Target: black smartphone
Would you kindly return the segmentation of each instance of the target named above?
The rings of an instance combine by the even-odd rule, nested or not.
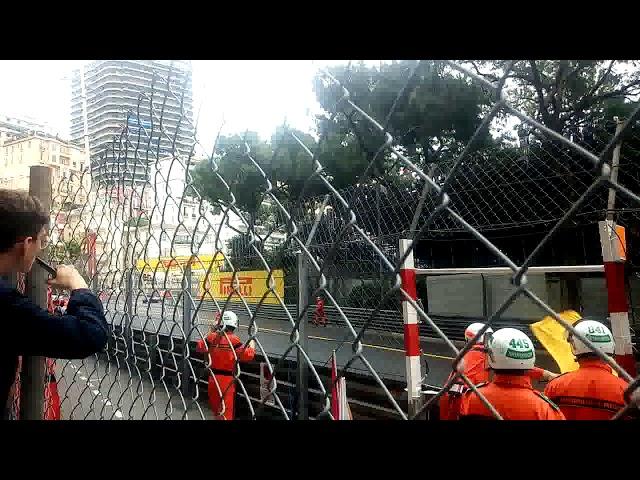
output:
[[[56,275],[56,269],[52,266],[40,258],[36,257],[35,261],[53,277],[57,276]]]

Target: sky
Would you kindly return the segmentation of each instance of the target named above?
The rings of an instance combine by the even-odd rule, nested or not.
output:
[[[304,131],[310,131],[313,126],[313,117],[319,110],[312,88],[313,77],[318,68],[347,62],[343,60],[325,60],[321,61],[301,60],[200,60],[192,62],[193,73],[194,121],[199,115],[197,137],[203,149],[197,153],[209,153],[219,128],[224,118],[223,134],[241,133],[247,130],[257,131],[262,138],[268,139],[273,131],[286,120],[289,125]],[[69,138],[70,116],[70,79],[72,70],[80,66],[83,61],[53,60],[0,60],[0,114],[30,118],[48,124],[53,133],[57,133],[63,138]],[[519,122],[515,117],[509,117],[505,127],[511,129]],[[366,64],[377,65],[381,60],[365,60]]]
[[[247,129],[257,131],[265,140],[286,119],[289,125],[307,131],[313,127],[313,114],[320,110],[312,90],[313,75],[319,67],[347,62],[343,61],[323,61],[297,60],[277,61],[259,60],[253,61],[243,60],[237,61],[226,60],[222,61],[193,61],[194,122],[199,115],[197,138],[205,148],[210,148],[223,120],[224,124],[223,133],[238,133]],[[64,138],[69,138],[70,110],[70,79],[72,70],[80,66],[83,61],[67,61],[57,60],[34,61],[0,60],[0,113],[11,116],[26,117],[46,123],[52,131]]]

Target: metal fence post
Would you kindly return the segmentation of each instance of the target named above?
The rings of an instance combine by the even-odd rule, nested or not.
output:
[[[125,325],[123,335],[125,339],[127,346],[131,353],[127,358],[133,358],[135,364],[135,350],[134,345],[133,330],[132,326],[134,310],[133,303],[133,276],[134,264],[128,265],[131,227],[128,224],[126,232],[126,237],[124,261],[124,266],[126,273],[125,311]]]
[[[404,326],[404,342],[408,399],[408,412],[410,418],[414,417],[421,408],[421,382],[422,382],[420,361],[421,353],[419,333],[419,327],[416,309],[403,297],[402,307]],[[400,273],[402,284],[402,288],[415,302],[417,298],[416,281],[416,272],[414,264],[413,251],[411,251],[406,258],[401,266]],[[412,241],[408,239],[399,239],[399,257],[402,258],[411,246]]]
[[[191,262],[189,261],[186,266],[182,280],[183,302],[183,330],[185,334],[182,359],[183,363],[182,374],[182,380],[181,384],[182,388],[182,392],[185,397],[189,395],[189,381],[190,371],[188,363],[188,347],[191,327],[192,323],[191,319],[192,313],[191,297],[192,275],[192,271]]]
[[[87,242],[87,254],[88,258],[87,262],[89,279],[89,286],[94,292],[94,293],[98,294],[99,284],[97,274],[96,241],[97,243],[97,232],[87,230],[86,234]]]
[[[302,420],[308,419],[308,408],[307,404],[308,398],[308,377],[307,372],[308,368],[305,358],[298,349],[297,356],[297,419]],[[308,269],[306,260],[304,256],[304,252],[299,252],[297,260],[298,280],[298,308],[297,312],[299,317],[308,304]],[[299,345],[304,351],[308,353],[306,327],[307,321],[305,313],[305,317],[301,319],[299,326]]]
[[[44,416],[45,400],[44,395],[46,370],[44,357],[34,356],[30,357],[23,357],[21,375],[20,418],[26,420],[42,420]],[[29,194],[39,199],[45,212],[51,211],[51,198],[52,194],[51,181],[51,169],[45,166],[38,165],[30,167],[30,177]],[[48,274],[44,269],[36,267],[26,277],[26,295],[35,303],[43,308],[47,308],[47,284]]]
[[[609,191],[606,221],[599,221],[599,228],[608,297],[608,308],[612,330],[615,341],[615,361],[626,370],[630,375],[636,377],[637,371],[629,321],[627,295],[625,281],[626,244],[625,240],[624,227],[615,224],[614,213],[616,191],[612,187]],[[618,174],[621,144],[619,142],[613,150],[611,180],[615,182]],[[617,119],[616,135],[621,132],[624,123]]]
[[[489,317],[489,308],[487,298],[487,290],[486,279],[484,275],[480,274],[481,281],[482,301],[482,310],[483,320],[486,321]]]
[[[610,178],[612,182],[617,182],[620,160],[621,142],[619,142],[614,149],[612,156],[611,171]],[[616,191],[614,188],[610,188],[608,193],[607,210],[606,218],[609,222],[614,220],[614,214]],[[625,123],[617,117],[613,117],[616,122],[616,135],[620,134]]]

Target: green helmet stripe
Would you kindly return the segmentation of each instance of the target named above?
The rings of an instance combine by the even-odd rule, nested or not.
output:
[[[611,337],[607,334],[599,335],[588,334],[587,333],[586,338],[592,342],[597,343],[603,343],[610,342],[612,341]]]
[[[529,359],[533,358],[534,354],[533,350],[518,351],[511,349],[507,349],[505,356],[509,358],[521,360]]]

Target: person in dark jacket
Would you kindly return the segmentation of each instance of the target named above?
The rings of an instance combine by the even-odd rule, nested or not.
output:
[[[88,288],[84,279],[74,267],[62,265],[57,267],[55,277],[48,282],[52,288],[70,290],[70,298],[64,315],[54,316],[17,291],[12,285],[0,280],[0,306],[3,344],[0,350],[0,409],[6,405],[9,391],[14,381],[19,356],[23,355],[65,359],[82,359],[103,349],[108,340],[108,327],[101,302]],[[34,197],[22,192],[0,189],[0,275],[4,276],[20,272],[29,272],[37,255],[46,246],[49,217],[38,200]]]

